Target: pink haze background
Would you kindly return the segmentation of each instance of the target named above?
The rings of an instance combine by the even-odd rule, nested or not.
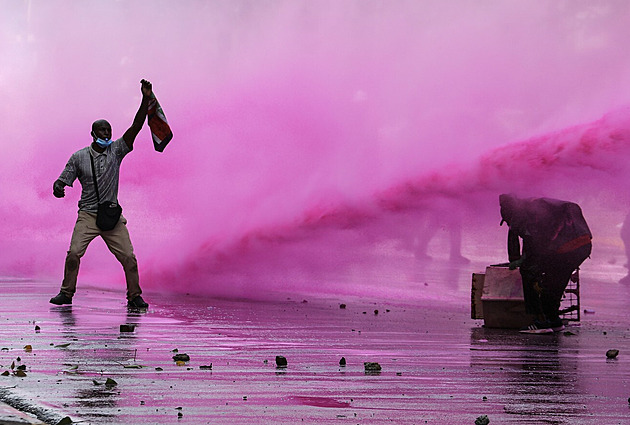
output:
[[[498,193],[565,198],[581,204],[596,236],[593,261],[612,262],[613,252],[621,252],[620,225],[628,210],[628,142],[630,138],[630,59],[628,55],[630,6],[626,1],[350,1],[69,1],[0,1],[0,163],[0,251],[0,274],[60,280],[81,187],[68,188],[65,200],[53,199],[50,188],[72,153],[88,144],[91,122],[102,117],[111,121],[116,138],[129,126],[140,101],[140,78],[150,79],[176,136],[163,154],[154,151],[146,128],[138,137],[135,150],[123,162],[119,195],[141,267],[141,282],[145,290],[170,290],[223,296],[266,297],[277,293],[366,294],[399,299],[424,297],[419,289],[429,269],[439,274],[453,237],[460,240],[462,254],[474,261],[463,273],[452,277],[455,285],[468,285],[471,272],[490,262],[504,261],[505,228],[499,228]],[[82,262],[80,280],[119,289],[124,281],[120,267],[99,239],[92,244]],[[431,229],[438,231],[428,246],[435,260],[429,268],[418,262],[418,246]]]

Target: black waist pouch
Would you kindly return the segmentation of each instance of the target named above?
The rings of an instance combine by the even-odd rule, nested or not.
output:
[[[122,208],[119,204],[110,202],[107,202],[98,204],[97,216],[96,220],[96,224],[98,228],[104,231],[108,231],[113,229],[117,224],[120,218],[122,212]]]

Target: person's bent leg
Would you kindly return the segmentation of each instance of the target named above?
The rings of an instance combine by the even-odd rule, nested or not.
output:
[[[71,239],[70,246],[66,256],[64,270],[64,276],[61,287],[60,292],[68,297],[72,298],[76,290],[77,280],[80,264],[80,260],[85,253],[89,244],[100,232],[96,224],[96,215],[83,211],[79,211]]]
[[[541,303],[544,314],[548,321],[560,328],[561,320],[559,316],[559,311],[564,291],[576,267],[568,264],[559,264],[555,267],[550,269],[545,273],[541,287],[542,291],[541,296]]]
[[[122,266],[125,274],[127,289],[127,300],[132,301],[142,293],[139,283],[139,275],[137,262],[126,224],[127,221],[122,215],[119,222],[112,230],[104,232],[101,235],[107,245],[109,250],[113,253]]]
[[[530,264],[524,263],[519,270],[521,275],[526,313],[533,315],[538,320],[542,319],[542,314],[543,312],[541,304],[539,283],[541,279],[541,275],[538,268]]]
[[[549,263],[546,269],[544,278],[542,284],[541,302],[544,313],[548,320],[554,323],[560,323],[559,310],[564,292],[574,272],[590,254],[591,250],[590,244],[570,252],[549,258]]]

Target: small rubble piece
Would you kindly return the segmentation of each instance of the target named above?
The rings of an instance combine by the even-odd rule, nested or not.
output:
[[[366,374],[367,373],[377,373],[381,371],[382,369],[380,364],[376,362],[364,362],[364,366]]]
[[[208,364],[210,365],[203,365],[199,366],[200,369],[205,370],[211,370],[212,368],[212,363]]]
[[[595,314],[595,310],[588,309],[584,309],[584,314]]]
[[[36,333],[39,333],[41,329],[39,325],[36,325],[35,328],[34,327]]]
[[[173,360],[177,362],[180,361],[185,362],[190,361],[190,356],[185,353],[180,353],[182,354],[177,354],[173,356]]]
[[[32,347],[29,343],[29,345],[25,345],[24,347],[24,351],[27,352],[32,352]]]
[[[120,332],[134,332],[135,330],[135,324],[121,324],[120,327]]]
[[[73,422],[71,418],[67,416],[63,418],[58,422],[57,421],[56,425],[71,425]]]
[[[482,415],[478,417],[477,417],[475,421],[475,425],[488,425],[490,421],[487,415]]]
[[[339,309],[346,309],[346,304],[341,303],[339,307],[341,308]]]
[[[111,378],[107,378],[106,382],[105,383],[106,387],[113,387],[117,385],[117,382]]]
[[[276,360],[276,366],[279,368],[286,368],[288,364],[287,360],[285,357],[281,356],[276,356],[275,362]]]
[[[339,366],[344,367],[346,366],[346,361],[345,357],[342,357],[339,362]]]
[[[374,310],[374,315],[378,315],[379,314],[379,310],[377,309]]]
[[[609,359],[613,359],[617,357],[619,353],[619,350],[615,349],[611,349],[606,352],[606,357]]]

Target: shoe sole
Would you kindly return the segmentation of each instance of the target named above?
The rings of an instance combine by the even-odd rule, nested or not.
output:
[[[552,334],[555,332],[550,328],[544,328],[542,329],[530,329],[522,330],[518,331],[521,333],[528,334]]]

